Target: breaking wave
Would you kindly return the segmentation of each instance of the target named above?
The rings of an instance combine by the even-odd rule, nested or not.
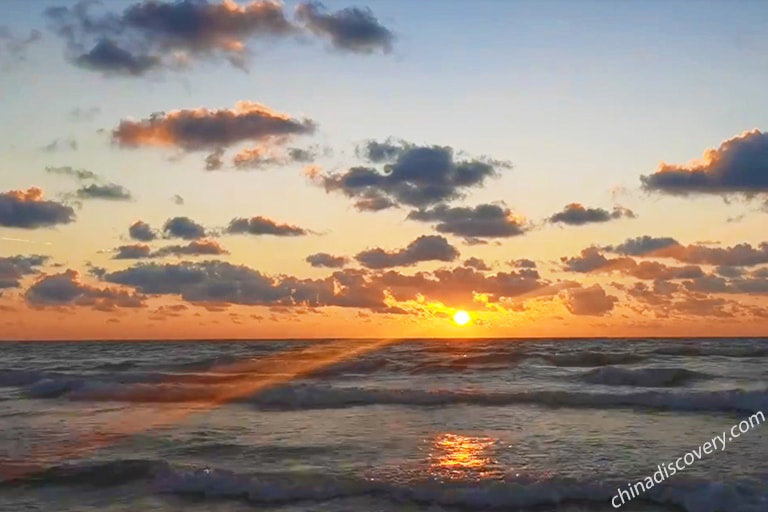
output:
[[[615,386],[660,387],[668,387],[681,386],[693,381],[713,378],[712,376],[704,373],[682,368],[653,368],[631,369],[608,366],[591,370],[579,377],[582,381],[592,384]]]
[[[141,480],[146,481],[156,493],[196,497],[200,499],[241,501],[257,505],[280,504],[299,502],[320,502],[360,496],[376,496],[397,503],[410,503],[443,507],[459,507],[470,510],[506,509],[529,510],[572,505],[586,505],[609,506],[619,487],[625,486],[626,481],[580,480],[557,476],[542,478],[520,478],[490,481],[438,481],[426,478],[395,482],[384,478],[364,478],[353,476],[332,476],[320,473],[276,473],[244,474],[220,469],[175,467],[163,461],[143,460],[119,460],[103,463],[51,467],[13,480],[0,482],[0,486],[113,486],[132,483]],[[751,484],[718,482],[679,478],[653,487],[632,501],[674,507],[687,512],[753,512],[764,511],[768,494]]]

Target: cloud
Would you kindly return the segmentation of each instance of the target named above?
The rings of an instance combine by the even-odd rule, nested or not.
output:
[[[598,284],[584,288],[572,288],[564,292],[564,303],[567,309],[574,315],[602,316],[613,310],[618,298],[614,296],[606,294],[605,290]]]
[[[138,220],[132,224],[129,228],[129,234],[130,238],[136,240],[146,242],[155,240],[157,236],[156,232],[152,229],[150,225],[140,220]]]
[[[185,202],[183,197],[182,196],[178,194],[174,194],[171,199],[176,205],[184,205]]]
[[[205,228],[188,217],[177,216],[169,219],[165,222],[162,230],[166,238],[179,238],[189,240],[194,240],[206,237],[207,233]]]
[[[180,256],[222,255],[230,253],[214,240],[194,240],[185,245],[172,245],[161,248],[151,254],[151,257]]]
[[[303,236],[308,234],[308,231],[300,227],[286,224],[280,224],[270,219],[260,216],[248,218],[236,218],[231,220],[225,232],[229,234],[273,235],[274,236]]]
[[[443,202],[462,198],[469,190],[482,186],[488,178],[497,177],[502,169],[511,167],[508,163],[489,159],[474,159],[456,160],[453,149],[449,147],[433,146],[419,146],[403,143],[394,160],[379,169],[368,167],[353,167],[342,173],[314,174],[310,177],[329,192],[339,192],[356,201],[356,207],[360,210],[374,211],[403,205],[424,208]]]
[[[293,163],[308,163],[313,161],[318,155],[316,148],[289,148],[285,151],[281,152],[266,146],[256,146],[242,149],[235,154],[231,162],[235,168],[240,170],[247,169],[261,169],[271,166],[284,166]],[[210,165],[208,170],[219,170],[223,165],[223,153],[210,154],[208,158],[215,158],[213,165],[206,160]]]
[[[525,234],[527,227],[523,219],[512,214],[510,210],[504,206],[493,204],[483,204],[472,207],[451,207],[441,204],[432,208],[411,211],[408,215],[407,219],[425,222],[437,222],[435,228],[438,232],[460,236],[470,239],[495,238],[506,238]]]
[[[151,250],[149,246],[145,244],[131,244],[129,245],[123,245],[116,248],[114,257],[112,258],[117,260],[126,259],[140,259],[149,258]]]
[[[614,252],[656,258],[667,258],[690,264],[737,267],[752,266],[768,263],[768,242],[763,242],[754,247],[748,243],[743,243],[727,247],[710,247],[700,243],[696,244],[684,245],[671,238],[640,237],[635,239],[630,239],[617,246],[609,246],[605,249]]]
[[[89,9],[90,2],[79,2],[70,7],[53,7],[44,11],[51,27],[66,43],[68,57],[74,64],[107,74],[118,74],[139,76],[156,69],[182,69],[186,63],[195,60],[225,60],[238,67],[244,67],[250,53],[246,40],[261,38],[269,39],[293,34],[296,29],[286,18],[281,5],[272,1],[253,1],[241,6],[234,2],[210,3],[206,0],[170,2],[149,0],[128,6],[122,13],[92,14]]]
[[[51,153],[58,152],[64,150],[78,150],[78,145],[76,140],[72,138],[58,138],[53,141],[42,148],[43,152]]]
[[[42,39],[42,34],[37,30],[30,31],[28,35],[24,36],[15,35],[6,26],[0,26],[0,57],[2,62],[6,68],[12,65],[26,61],[27,56],[27,52],[30,46],[38,42]]]
[[[591,247],[581,251],[580,256],[560,258],[564,265],[564,270],[574,272],[584,273],[603,272],[618,272],[624,275],[644,280],[668,280],[696,278],[705,274],[698,265],[688,265],[680,267],[671,267],[658,262],[650,261],[644,261],[638,262],[629,257],[607,258],[602,254],[599,248]]]
[[[312,134],[316,127],[314,122],[308,119],[299,120],[272,110],[265,106],[250,102],[238,102],[233,109],[210,110],[203,108],[191,110],[178,110],[167,113],[157,113],[139,121],[127,119],[122,120],[112,133],[112,140],[122,148],[153,147],[177,149],[189,152],[202,151],[211,151],[206,160],[206,170],[216,170],[222,168],[225,149],[233,145],[246,142],[257,142],[260,148],[263,144],[282,144],[292,136]]]
[[[58,202],[43,199],[43,191],[35,186],[25,191],[21,190],[12,190],[0,194],[0,226],[30,229],[49,227],[73,222],[75,218],[75,213],[72,207]]]
[[[100,179],[99,175],[91,171],[84,169],[76,169],[69,166],[54,167],[50,166],[45,168],[46,172],[74,178],[76,181],[96,180]]]
[[[17,256],[0,257],[0,289],[19,287],[21,280],[24,276],[37,274],[39,271],[39,267],[43,266],[49,259],[49,256],[37,255],[15,255]]]
[[[768,192],[768,133],[755,129],[722,142],[718,148],[706,150],[701,160],[684,165],[662,163],[656,173],[640,177],[644,190],[674,195],[715,194],[721,195],[740,194],[750,197],[755,194]]]
[[[380,248],[366,250],[356,254],[355,259],[366,268],[377,269],[411,266],[420,262],[431,261],[439,261],[448,262],[455,261],[460,255],[459,251],[454,247],[442,236],[426,235],[419,237],[402,249],[391,251],[386,251]]]
[[[309,255],[305,259],[312,267],[321,268],[321,267],[330,268],[342,268],[348,263],[349,259],[347,257],[337,256],[322,252]]]
[[[79,275],[76,271],[70,269],[62,273],[42,276],[25,291],[25,298],[28,304],[38,307],[55,306],[89,306],[97,310],[110,311],[119,307],[126,308],[144,307],[143,298],[134,293],[114,288],[98,288],[81,282]]]
[[[629,209],[618,206],[614,207],[611,212],[602,208],[586,208],[580,204],[576,203],[572,203],[565,206],[563,210],[553,215],[547,219],[550,223],[560,223],[577,226],[592,223],[601,223],[616,219],[627,218],[636,218],[636,214]]]
[[[296,13],[298,20],[303,23],[312,32],[329,40],[335,49],[342,51],[367,54],[377,52],[387,52],[391,51],[394,36],[392,32],[381,24],[369,9],[364,9],[352,7],[343,9],[331,14],[326,13],[323,5],[318,2],[305,2],[297,6]]]
[[[634,256],[639,256],[655,252],[655,251],[680,244],[675,239],[667,237],[652,237],[644,234],[644,236],[628,239],[616,246],[605,246],[604,250],[620,254]]]
[[[373,271],[354,269],[339,270],[321,279],[302,279],[287,275],[269,276],[248,267],[220,261],[205,261],[200,263],[184,262],[172,264],[143,263],[122,270],[102,273],[102,279],[111,283],[134,287],[141,293],[156,295],[177,295],[191,303],[204,303],[306,307],[332,306],[368,309],[374,312],[405,313],[396,302],[416,300],[420,297],[457,307],[477,307],[476,295],[483,294],[489,304],[507,298],[554,295],[567,286],[563,283],[553,285],[529,273],[505,272],[489,275],[464,267],[405,275],[393,270]]]
[[[75,192],[76,197],[80,199],[100,199],[116,201],[131,201],[133,198],[130,191],[123,186],[112,183],[106,184],[92,184],[81,187]]]
[[[483,259],[475,257],[470,257],[464,261],[463,265],[480,271],[490,271],[491,268]]]
[[[131,201],[133,198],[131,192],[126,188],[120,185],[113,183],[104,181],[99,175],[91,171],[84,169],[76,169],[68,166],[56,167],[46,167],[46,172],[72,178],[79,182],[86,182],[91,181],[92,183],[82,186],[73,193],[66,196],[84,200],[93,199],[98,199],[118,201]]]
[[[536,262],[532,260],[523,258],[522,259],[513,260],[507,263],[512,267],[521,268],[529,268],[533,269],[537,268]]]

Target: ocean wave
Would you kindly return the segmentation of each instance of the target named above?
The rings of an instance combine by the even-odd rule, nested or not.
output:
[[[701,346],[672,346],[668,347],[661,347],[654,349],[651,353],[657,355],[677,356],[700,357],[708,357],[715,356],[735,358],[741,358],[764,357],[768,356],[768,347],[764,346],[754,347],[723,347]]]
[[[385,478],[349,476],[336,476],[320,473],[266,473],[246,474],[210,468],[176,467],[163,461],[141,460],[120,460],[104,463],[61,466],[49,468],[11,480],[0,482],[0,486],[26,485],[31,486],[114,486],[147,479],[156,493],[220,500],[238,500],[258,505],[324,501],[362,496],[377,496],[399,504],[410,502],[430,506],[459,507],[471,510],[505,509],[532,510],[550,507],[585,504],[609,507],[619,488],[625,488],[627,480],[601,479],[581,480],[559,476],[534,479],[522,477],[490,481],[437,481],[428,477],[394,481]],[[718,482],[680,478],[656,485],[632,501],[675,507],[686,512],[764,512],[768,503],[768,494],[749,483]]]
[[[591,370],[580,376],[580,380],[592,384],[598,384],[612,386],[662,387],[668,387],[681,386],[693,381],[713,378],[713,376],[704,373],[682,368],[649,368],[633,369],[608,366]]]
[[[543,389],[497,392],[369,388],[295,383],[271,387],[258,392],[237,396],[238,386],[223,386],[176,384],[126,384],[63,378],[65,379],[43,379],[23,389],[29,397],[43,399],[61,398],[77,401],[103,401],[147,403],[221,402],[220,397],[227,397],[228,402],[250,404],[259,408],[284,410],[345,408],[362,406],[395,405],[416,407],[457,405],[500,406],[524,404],[548,407],[614,408],[642,408],[660,410],[727,412],[754,412],[768,408],[768,390],[750,391],[738,389],[722,391],[640,391],[628,393],[617,393]],[[250,384],[258,384],[258,379]]]
[[[606,352],[586,351],[569,354],[538,354],[537,356],[551,364],[560,367],[596,367],[623,364],[634,364],[642,362],[646,360],[647,356],[625,352]]]

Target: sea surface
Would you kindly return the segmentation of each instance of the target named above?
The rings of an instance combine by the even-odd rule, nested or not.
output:
[[[768,339],[703,339],[595,340],[360,340],[216,342],[72,342],[0,343],[0,511],[90,512],[391,511],[609,511],[618,488],[644,478],[760,410],[768,414]],[[768,512],[768,427],[758,426],[621,507],[626,511]]]

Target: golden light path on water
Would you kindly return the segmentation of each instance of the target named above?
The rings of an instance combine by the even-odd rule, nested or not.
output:
[[[19,479],[39,471],[46,466],[62,464],[77,456],[124,440],[130,436],[141,432],[170,426],[193,414],[205,412],[213,408],[277,385],[284,384],[323,368],[379,349],[392,344],[402,342],[402,337],[397,339],[321,342],[301,350],[289,350],[254,361],[243,362],[217,367],[217,372],[226,373],[248,372],[252,376],[245,377],[235,384],[215,389],[213,393],[199,399],[171,404],[160,413],[134,413],[122,416],[118,422],[103,427],[109,432],[95,432],[59,445],[53,449],[49,446],[34,447],[24,460],[29,462],[5,462],[0,470],[0,475],[4,481]]]

